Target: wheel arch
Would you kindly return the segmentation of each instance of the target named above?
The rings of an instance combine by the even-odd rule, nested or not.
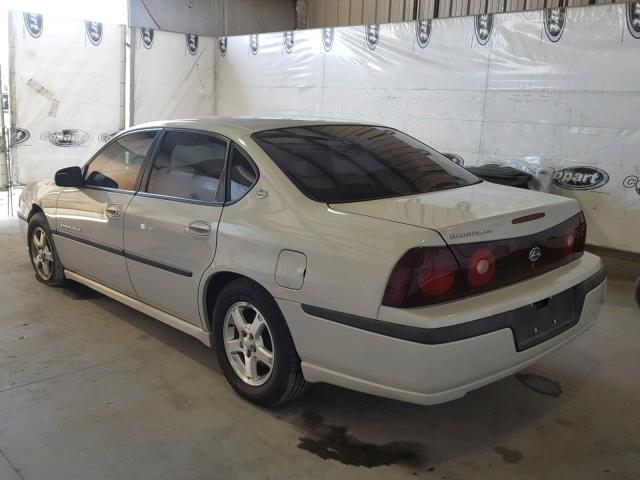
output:
[[[44,213],[43,209],[37,204],[33,203],[30,210],[28,214],[27,221],[28,221],[37,213]],[[45,217],[46,219],[46,214]]]
[[[210,275],[204,282],[203,295],[202,300],[205,314],[206,328],[211,332],[213,328],[213,311],[220,294],[225,287],[232,282],[239,279],[246,279],[252,282],[272,297],[274,296],[262,285],[254,279],[244,274],[238,272],[226,270],[217,271]]]

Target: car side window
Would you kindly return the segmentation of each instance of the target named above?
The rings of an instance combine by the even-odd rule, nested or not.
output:
[[[257,172],[249,160],[239,149],[234,147],[232,151],[230,164],[229,177],[229,201],[236,201],[246,194],[256,182],[257,178]]]
[[[125,190],[136,190],[138,177],[148,151],[153,143],[157,131],[143,131],[125,135],[114,141],[95,157],[87,166],[85,170],[83,185],[88,186],[104,187]]]
[[[192,200],[211,202],[215,200],[225,163],[227,142],[210,135],[188,132],[168,131],[162,140],[151,170],[146,192],[150,193]]]

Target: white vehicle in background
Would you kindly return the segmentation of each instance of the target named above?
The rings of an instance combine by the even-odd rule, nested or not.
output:
[[[29,185],[20,196],[20,217],[38,280],[56,286],[68,279],[75,280],[200,339],[214,348],[226,378],[240,395],[262,405],[276,405],[300,393],[309,382],[326,382],[360,391],[421,404],[444,402],[520,370],[588,329],[596,319],[605,293],[606,279],[600,258],[583,251],[587,225],[578,203],[571,199],[483,182],[426,145],[394,129],[376,125],[280,119],[205,118],[148,123],[119,133],[83,166],[59,170],[55,180]]]

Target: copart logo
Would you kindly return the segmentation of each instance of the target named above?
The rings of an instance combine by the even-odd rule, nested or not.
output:
[[[322,39],[323,47],[326,52],[329,52],[332,48],[334,40],[334,29],[332,28],[323,28],[321,32],[322,35]]]
[[[154,40],[154,30],[151,28],[141,28],[141,37],[143,46],[147,49],[149,49],[152,47]]]
[[[283,32],[283,43],[284,49],[287,54],[289,54],[292,52],[294,45],[294,33],[293,31]]]
[[[11,145],[13,146],[25,143],[30,137],[30,133],[28,130],[18,127],[13,127],[11,131]]]
[[[492,32],[493,24],[493,14],[481,14],[475,16],[475,32],[476,38],[479,44],[483,45],[487,44],[490,38]]]
[[[623,181],[623,186],[626,188],[635,188],[636,192],[640,195],[640,177],[637,175],[628,175]]]
[[[553,183],[558,186],[566,189],[575,190],[589,190],[598,188],[604,186],[609,180],[609,175],[604,171],[595,167],[581,166],[564,168],[553,173]]]
[[[257,55],[259,48],[259,35],[257,34],[251,34],[249,40],[249,49],[251,54],[253,55]]]
[[[218,41],[218,46],[221,56],[225,56],[227,52],[227,38],[226,36],[224,37],[220,37]]]
[[[376,50],[375,49],[379,42],[379,25],[373,24],[366,26],[365,34],[367,46],[372,50]]]
[[[50,132],[45,131],[41,134],[40,139],[47,140],[53,145],[63,147],[72,147],[79,146],[88,141],[90,135],[86,131],[75,129],[64,129]]]
[[[417,43],[420,48],[426,48],[430,40],[431,32],[431,19],[424,19],[422,20],[416,21],[416,37]]]
[[[563,33],[566,19],[566,7],[560,7],[545,10],[543,15],[544,19],[544,26],[547,37],[553,42],[559,41]]]
[[[627,24],[630,32],[633,37],[640,40],[640,1],[632,1],[627,4]]]
[[[87,37],[94,46],[98,46],[101,42],[103,35],[103,24],[99,22],[89,21],[85,21],[85,28]]]
[[[25,25],[29,33],[33,38],[37,38],[41,36],[43,28],[43,17],[41,14],[37,14],[28,12],[24,12],[23,15]]]
[[[199,39],[198,35],[194,34],[185,34],[186,45],[187,47],[188,52],[192,55],[196,55],[197,51],[198,51]]]

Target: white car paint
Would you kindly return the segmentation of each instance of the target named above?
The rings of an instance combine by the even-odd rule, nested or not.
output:
[[[333,205],[337,210],[365,215],[432,229],[441,233],[446,242],[450,245],[519,237],[549,228],[557,224],[580,211],[580,207],[575,200],[558,196],[494,184],[487,181],[467,188],[446,190],[440,192],[404,197]],[[511,221],[516,211],[522,216],[544,211],[546,216],[533,223],[528,222],[513,225]]]
[[[599,258],[587,253],[576,261],[538,277],[483,294],[440,305],[410,309],[386,307],[381,302],[389,274],[400,257],[411,248],[518,237],[541,231],[568,219],[581,210],[573,199],[495,185],[485,182],[461,188],[407,197],[331,205],[316,202],[303,195],[250,136],[260,130],[321,123],[315,120],[208,118],[147,123],[132,129],[181,128],[210,132],[229,138],[245,150],[259,169],[259,179],[250,192],[237,202],[226,206],[196,205],[131,193],[57,187],[46,181],[26,186],[19,203],[20,216],[26,220],[35,206],[43,209],[52,231],[79,235],[144,258],[190,270],[192,277],[182,277],[60,235],[53,237],[68,276],[211,344],[210,305],[205,304],[210,278],[221,272],[235,272],[256,281],[274,297],[284,315],[300,357],[305,378],[312,382],[323,381],[370,393],[422,404],[443,402],[516,371],[589,329],[604,299],[605,281],[588,292],[579,322],[570,329],[528,350],[516,351],[512,334],[507,328],[445,344],[427,345],[390,337],[320,318],[303,311],[304,304],[391,324],[421,328],[450,326],[507,312],[555,295],[588,279],[603,269]],[[203,219],[211,225],[212,234],[201,238],[187,233],[189,223]],[[547,213],[542,220],[513,225],[511,219],[540,211]],[[111,204],[118,204],[122,214],[115,218],[107,214]]]

